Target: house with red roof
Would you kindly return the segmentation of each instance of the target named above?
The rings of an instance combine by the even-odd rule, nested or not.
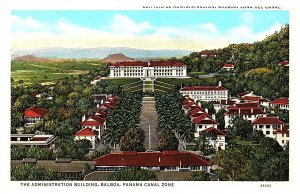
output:
[[[209,144],[215,148],[217,150],[222,149],[223,151],[226,147],[225,136],[226,138],[226,133],[219,129],[212,127],[208,128],[204,129],[206,130],[201,131],[201,133],[209,134],[208,138]]]
[[[170,171],[203,171],[210,172],[211,163],[209,159],[203,156],[188,152],[182,152],[175,150],[168,150],[170,151],[156,152],[138,152],[132,151],[114,152],[100,157],[95,159],[96,163],[96,171],[115,171],[123,168],[130,167],[140,168],[149,170]]]
[[[136,78],[154,77],[158,78],[165,77],[186,77],[187,75],[187,65],[181,62],[177,61],[153,61],[145,62],[139,61],[136,61],[132,62],[118,62],[113,64],[109,66],[110,70],[110,74],[109,77],[138,77]]]
[[[31,107],[26,109],[24,112],[24,119],[26,123],[26,125],[33,125],[37,122],[43,119],[43,117],[47,115],[49,111],[47,110],[49,109],[40,108],[35,105]]]
[[[196,101],[198,100],[203,101],[213,101],[224,100],[228,100],[228,89],[227,89],[223,87],[222,86],[220,82],[218,86],[188,86],[181,88],[179,92],[184,96],[187,96],[192,99]]]
[[[285,123],[282,121],[277,117],[258,117],[257,119],[253,120],[251,124],[253,125],[253,130],[257,130],[262,131],[265,136],[268,137],[276,139],[276,131],[279,130],[281,131],[282,130]]]
[[[280,129],[276,130],[276,139],[279,144],[283,147],[289,142],[289,124],[287,123],[283,125],[282,129]]]
[[[202,51],[200,56],[202,57],[200,58],[211,57],[216,57],[217,55],[217,53],[213,51]]]
[[[266,112],[265,112],[260,108],[258,103],[238,103],[240,104],[235,104],[232,106],[228,107],[228,109],[226,113],[224,113],[225,127],[226,128],[231,127],[233,126],[233,122],[237,115],[246,120],[252,121],[251,122],[259,117],[263,117],[267,116]]]
[[[227,71],[233,70],[234,69],[234,65],[232,64],[225,63],[223,66],[223,69]]]
[[[95,148],[99,142],[100,141],[98,137],[98,131],[96,130],[94,130],[88,127],[85,128],[80,130],[74,134],[74,139],[76,140],[80,140],[85,139],[90,141],[91,143],[91,145],[90,149],[95,149]]]
[[[278,64],[278,66],[282,66],[283,67],[289,68],[289,61],[287,60],[283,60],[285,61],[280,61]]]
[[[258,104],[266,107],[268,107],[269,106],[270,100],[262,98],[262,96],[251,95],[251,96],[246,95],[244,96],[240,99],[242,103],[260,103]]]
[[[199,137],[199,133],[204,130],[208,128],[217,128],[217,127],[219,124],[215,119],[211,118],[211,116],[210,115],[206,113],[203,113],[198,116],[193,118],[192,117],[192,122],[195,126],[195,136],[196,138]]]
[[[102,135],[106,129],[106,114],[105,116],[100,114],[100,112],[98,112],[94,114],[90,116],[89,115],[86,119],[85,114],[82,118],[82,122],[81,123],[82,129],[89,128],[93,130],[93,132],[97,134],[98,138],[99,139],[100,139],[100,143],[104,142],[101,139],[101,137]]]
[[[281,97],[281,98],[276,99],[270,102],[269,106],[271,107],[269,108],[274,108],[278,107],[280,109],[289,110],[289,98],[285,97]]]

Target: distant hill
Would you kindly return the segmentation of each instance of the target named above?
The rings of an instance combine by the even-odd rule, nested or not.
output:
[[[130,58],[121,53],[117,53],[119,54],[111,54],[106,57],[100,61],[113,63],[120,62],[131,62],[136,60],[132,58]]]
[[[13,60],[22,61],[36,61],[42,58],[37,58],[36,56],[32,55],[24,55],[22,56],[17,56],[13,58]]]
[[[24,49],[12,50],[12,56],[33,55],[37,57],[51,58],[76,59],[85,59],[83,58],[92,59],[102,59],[113,53],[122,53],[128,57],[135,58],[152,59],[159,58],[182,57],[186,55],[189,55],[192,51],[176,49],[168,49],[148,50],[135,48],[121,47],[108,47],[86,48],[73,48],[51,47],[44,47],[46,48],[30,49]]]

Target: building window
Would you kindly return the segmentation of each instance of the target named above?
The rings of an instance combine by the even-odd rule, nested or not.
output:
[[[266,125],[266,128],[270,128],[270,125]]]
[[[270,131],[266,131],[266,134],[270,134]]]
[[[282,140],[282,144],[284,144],[284,140]]]

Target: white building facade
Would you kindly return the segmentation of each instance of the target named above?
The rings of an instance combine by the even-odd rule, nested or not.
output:
[[[114,64],[110,65],[110,73],[109,77],[114,77],[112,78],[121,77],[137,78],[150,77],[156,77],[160,78],[165,77],[187,77],[187,65],[184,64],[178,61],[158,61],[140,62],[136,61],[138,62],[118,62]]]
[[[184,96],[187,96],[195,100],[206,101],[211,101],[228,100],[228,89],[225,88],[221,86],[221,84],[218,86],[192,86],[182,87],[184,88],[180,89],[180,93]]]

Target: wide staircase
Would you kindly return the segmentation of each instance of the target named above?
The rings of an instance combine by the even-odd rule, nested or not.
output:
[[[156,128],[157,128],[158,120],[158,115],[156,111],[155,102],[155,98],[153,97],[143,97],[142,102],[142,104],[140,116],[140,128],[144,130],[145,134],[144,148],[147,150],[157,150],[158,148],[158,140]]]

